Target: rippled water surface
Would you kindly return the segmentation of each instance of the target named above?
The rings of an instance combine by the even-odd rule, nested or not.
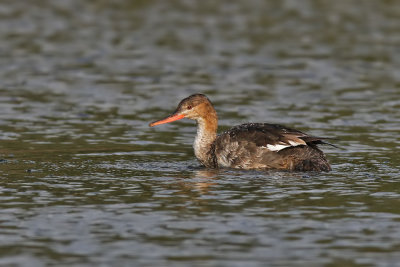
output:
[[[243,1],[79,1],[10,1],[0,2],[0,265],[13,266],[72,265],[135,266],[397,266],[400,261],[400,182],[399,178],[400,118],[400,4],[396,1],[263,1],[259,0]],[[337,137],[334,143],[340,147],[323,147],[334,169],[329,173],[309,173],[269,172],[204,169],[194,158],[192,147],[195,131],[194,122],[184,120],[150,129],[147,124],[172,112],[181,98],[197,92],[206,93],[214,104],[220,119],[220,131],[247,121],[281,123],[315,135]]]

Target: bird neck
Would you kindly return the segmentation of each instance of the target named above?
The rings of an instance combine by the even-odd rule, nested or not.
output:
[[[206,116],[197,119],[197,134],[193,145],[194,149],[195,155],[199,161],[207,167],[213,167],[213,158],[214,152],[212,148],[213,142],[215,141],[218,124],[218,119],[216,113],[213,108],[212,111],[208,111]]]

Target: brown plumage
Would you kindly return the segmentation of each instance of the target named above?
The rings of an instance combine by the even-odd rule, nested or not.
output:
[[[227,167],[243,169],[259,169],[264,170],[273,169],[297,171],[330,171],[331,168],[324,154],[317,146],[319,144],[325,144],[324,138],[312,136],[297,130],[280,125],[263,123],[249,123],[236,126],[225,132],[217,136],[218,121],[216,112],[208,98],[202,94],[194,94],[182,100],[175,111],[169,116],[161,120],[155,121],[149,125],[154,126],[185,118],[196,120],[197,124],[197,133],[193,147],[196,156],[203,165],[212,168]]]

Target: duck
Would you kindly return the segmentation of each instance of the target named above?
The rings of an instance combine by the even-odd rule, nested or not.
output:
[[[193,146],[195,155],[202,165],[208,168],[229,168],[249,170],[269,170],[326,172],[331,171],[331,167],[324,153],[317,146],[325,144],[332,145],[325,140],[330,138],[313,136],[298,130],[287,127],[279,124],[259,123],[247,123],[235,126],[221,134],[217,134],[218,122],[218,118],[217,113],[213,105],[207,96],[203,94],[194,94],[181,100],[174,112],[163,119],[157,120],[149,124],[150,127],[172,122],[186,118],[197,121],[197,131]]]

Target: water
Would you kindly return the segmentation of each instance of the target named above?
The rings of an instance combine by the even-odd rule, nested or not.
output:
[[[400,5],[395,1],[225,1],[36,1],[27,4],[20,1],[3,1],[0,5],[0,138],[0,265],[11,266],[75,265],[128,266],[341,266],[396,266],[400,260],[400,183],[399,179],[400,85]],[[180,99],[196,92],[206,93],[216,106],[220,121],[220,131],[247,121],[281,123],[316,135],[336,137],[339,148],[323,147],[334,169],[329,173],[303,173],[211,170],[200,167],[191,148],[196,128],[191,120],[150,128],[147,123],[171,113]]]

